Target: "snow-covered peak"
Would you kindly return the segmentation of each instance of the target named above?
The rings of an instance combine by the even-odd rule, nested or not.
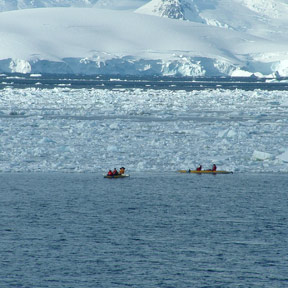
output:
[[[181,0],[153,0],[136,10],[137,13],[147,14],[156,16],[165,17],[173,19],[176,19],[187,20],[186,16],[187,12],[191,12],[192,8],[192,3],[191,1]]]
[[[137,10],[137,12],[145,14],[156,15],[156,16],[167,17],[173,19],[180,19],[185,20],[184,12],[184,8],[183,4],[181,0],[153,0]]]
[[[134,11],[138,13],[170,18],[188,20],[194,22],[204,23],[210,26],[216,26],[230,29],[238,31],[248,32],[262,37],[264,30],[268,31],[275,30],[276,27],[287,26],[288,20],[288,0],[205,0],[153,0]],[[261,34],[257,31],[260,26],[261,30]],[[283,22],[277,22],[278,20]]]
[[[151,0],[137,11],[138,13],[148,14],[171,18],[176,19],[185,19],[191,12],[200,14],[208,10],[214,10],[218,13],[219,7],[224,12],[231,9],[233,7],[234,12],[230,11],[234,14],[240,12],[237,10],[238,6],[242,6],[242,9],[247,8],[261,16],[266,16],[270,18],[278,18],[282,16],[287,16],[288,8],[288,0],[219,0]],[[110,1],[108,0],[101,0],[104,1]],[[187,20],[193,20],[192,18]]]

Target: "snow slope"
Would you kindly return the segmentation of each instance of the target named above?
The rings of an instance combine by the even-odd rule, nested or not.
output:
[[[39,8],[50,7],[90,7],[94,5],[98,0],[31,0],[0,0],[0,11],[5,11],[23,9]],[[110,0],[105,0],[108,1]]]
[[[120,10],[134,10],[140,7],[145,4],[148,0],[98,0],[96,4],[92,7],[97,8],[107,9]]]
[[[0,11],[6,11],[22,9],[40,8],[51,7],[94,7],[110,9],[135,9],[143,5],[150,0],[31,0],[0,0]]]
[[[250,75],[258,72],[265,75],[276,73],[281,76],[288,76],[288,54],[287,50],[288,38],[286,29],[287,21],[283,14],[288,5],[283,2],[274,0],[276,6],[261,6],[261,0],[206,1],[188,0],[151,1],[135,12],[131,12],[132,2],[127,0],[118,1],[100,0],[98,3],[78,0],[70,3],[89,6],[93,4],[95,8],[56,8],[28,9],[0,13],[0,72],[41,73],[125,74],[147,75],[151,74],[168,75],[212,76],[233,75]],[[150,13],[160,3],[170,4],[165,8],[174,7],[169,17],[155,17],[157,11]],[[268,12],[276,7],[280,13],[274,13],[272,18],[267,16]],[[180,12],[178,19],[171,16]],[[139,0],[133,3],[138,5],[143,1]],[[107,7],[112,9],[98,9]],[[186,18],[190,21],[180,20]],[[192,5],[195,9],[191,10]]]

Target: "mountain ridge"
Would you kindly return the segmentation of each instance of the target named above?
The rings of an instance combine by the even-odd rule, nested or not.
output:
[[[89,8],[93,7],[100,8],[105,8],[112,9],[110,8],[119,9],[136,9],[150,0],[33,0],[35,1],[27,0],[16,0],[10,1],[0,0],[0,11],[7,11],[38,8],[68,7]]]
[[[282,1],[273,0],[272,8],[268,4],[260,22],[255,4],[261,4],[261,0],[232,0],[228,3],[224,0],[210,1],[188,0],[152,0],[134,11],[130,0],[115,2],[115,0],[101,0],[98,4],[102,9],[90,1],[84,1],[91,8],[42,8],[0,12],[0,32],[2,37],[0,45],[0,72],[37,73],[56,73],[111,74],[210,76],[253,75],[277,75],[288,76],[288,48],[287,20],[280,16],[287,4]],[[272,18],[264,14],[278,5],[284,9],[278,13],[271,13]],[[165,8],[160,11],[154,8],[164,3]],[[237,12],[227,13],[237,6]],[[143,1],[137,0],[138,5]]]

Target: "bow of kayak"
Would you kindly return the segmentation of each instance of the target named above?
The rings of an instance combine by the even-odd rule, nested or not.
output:
[[[119,175],[107,176],[109,175],[104,175],[104,178],[114,179],[115,178],[126,178],[131,176],[128,174],[117,174]]]

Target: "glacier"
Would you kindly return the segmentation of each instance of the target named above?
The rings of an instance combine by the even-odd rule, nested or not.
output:
[[[287,21],[288,5],[285,1],[274,0],[269,4],[260,0],[233,0],[228,3],[224,0],[214,1],[170,0],[134,1],[126,0],[112,1],[105,0],[97,1],[39,1],[39,5],[35,7],[24,1],[0,13],[0,73],[27,73],[98,74],[144,75],[211,76],[251,76],[256,75],[262,77],[288,76],[288,57],[287,46],[288,42]],[[11,10],[22,7],[30,9]]]

